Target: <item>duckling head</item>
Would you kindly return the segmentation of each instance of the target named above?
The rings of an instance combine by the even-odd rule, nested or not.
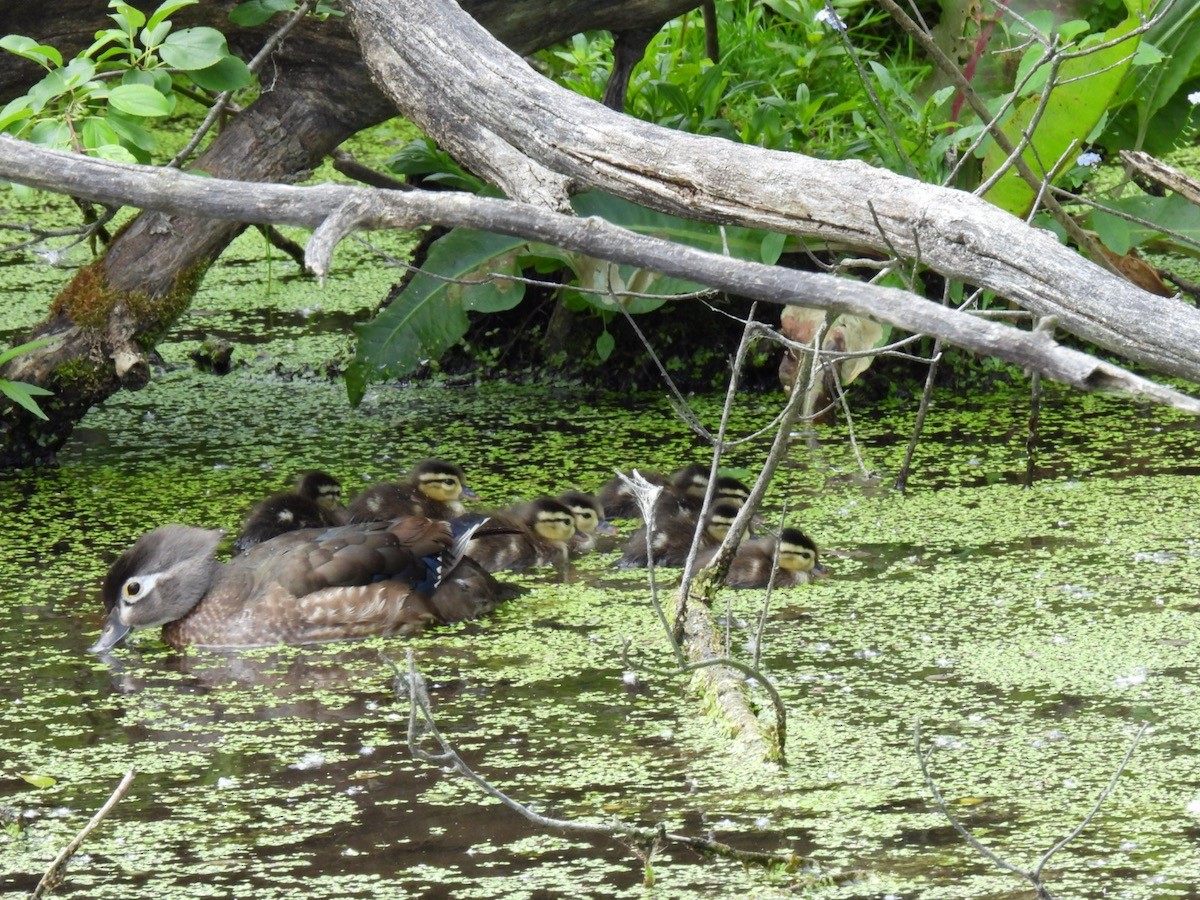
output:
[[[815,543],[799,529],[785,528],[781,533],[778,545],[777,557],[779,568],[793,571],[809,573],[812,577],[826,577],[830,571],[818,561],[818,549]]]
[[[714,505],[707,519],[706,532],[715,541],[720,542],[724,540],[739,512],[739,506],[727,501],[723,501]]]
[[[616,529],[604,520],[602,507],[595,495],[573,490],[565,492],[557,497],[558,501],[569,508],[574,518],[577,532],[590,535],[599,532],[603,534],[616,534]]]
[[[301,473],[297,478],[295,488],[296,493],[315,502],[324,509],[329,510],[341,509],[341,484],[335,477],[321,470],[308,470]]]
[[[722,476],[717,479],[715,491],[715,502],[724,502],[729,503],[740,509],[744,505],[750,494],[750,490],[745,483],[736,478],[729,476]]]
[[[576,530],[576,519],[571,509],[560,501],[549,498],[541,498],[529,504],[525,519],[533,531],[543,538],[553,543],[564,544],[572,538]]]
[[[700,498],[705,496],[709,481],[709,466],[695,464],[685,467],[676,471],[671,475],[670,484],[672,490],[679,494]]]
[[[102,588],[104,605],[111,612],[99,639],[91,649],[94,653],[107,651],[121,641],[130,630],[161,625],[183,618],[208,592],[217,566],[213,553],[222,536],[220,531],[168,524],[142,536],[118,558],[107,574]]]
[[[468,489],[465,484],[465,475],[463,469],[458,465],[440,460],[425,460],[414,467],[409,480],[419,490],[433,500],[444,503],[453,503],[461,497],[476,498],[476,494]]]

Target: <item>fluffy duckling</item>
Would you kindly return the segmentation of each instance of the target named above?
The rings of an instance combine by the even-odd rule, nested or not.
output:
[[[348,508],[348,521],[352,523],[389,520],[400,517],[416,515],[448,521],[464,514],[465,510],[460,498],[477,496],[466,487],[464,469],[452,463],[433,459],[423,461],[414,467],[406,483],[383,482],[367,488],[353,499]]]
[[[596,548],[596,534],[615,535],[617,529],[604,519],[603,509],[596,495],[574,490],[570,490],[559,495],[556,499],[569,508],[574,516],[576,531],[570,542],[569,553],[574,556],[590,552]]]
[[[705,473],[703,484],[694,481],[688,489],[681,492],[673,488],[664,491],[660,496],[655,508],[656,518],[684,515],[697,515],[702,508],[708,482],[707,473]],[[739,509],[743,506],[749,496],[750,490],[743,482],[733,476],[719,476],[715,484],[713,504],[727,503]]]
[[[221,532],[178,525],[163,526],[143,536],[117,559],[105,578],[102,595],[110,616],[93,651],[111,650],[131,629],[161,626],[163,639],[178,650],[190,645],[238,647],[362,638],[372,634],[417,633],[429,622],[452,621],[461,610],[439,610],[436,582],[427,593],[414,586],[429,580],[430,558],[435,563],[453,543],[448,525],[418,516],[391,522],[292,531],[261,543],[222,565],[213,557]]]
[[[773,569],[775,574],[775,586],[780,588],[798,586],[829,575],[829,570],[820,562],[817,545],[799,529],[784,528],[778,539],[758,539],[746,542],[737,550],[730,564],[725,583],[732,588],[765,588],[771,579]],[[703,554],[700,564],[706,564],[716,553],[715,546]],[[776,561],[776,546],[779,555]]]
[[[322,470],[308,470],[299,475],[292,491],[277,493],[255,504],[247,515],[233,544],[234,551],[242,552],[252,546],[289,531],[343,524],[346,516],[345,507],[340,503],[341,483],[335,478]]]
[[[659,473],[639,471],[649,483],[663,487],[665,496],[668,492],[679,495],[698,493],[702,501],[709,479],[707,466],[691,465],[675,471],[669,478]],[[606,518],[641,518],[642,513],[630,488],[618,475],[603,485],[597,495]]]
[[[656,566],[682,567],[686,562],[697,526],[697,518],[693,515],[683,515],[669,518],[656,526],[653,537],[647,542],[647,531],[644,526],[631,536],[618,563],[621,568],[646,567],[653,552],[653,559]],[[738,507],[728,502],[723,502],[715,505],[709,514],[702,534],[700,548],[715,547],[723,541],[738,513]]]
[[[492,515],[475,530],[467,543],[466,554],[489,573],[507,569],[521,569],[537,565],[566,566],[568,546],[576,531],[576,518],[568,506],[552,498],[540,498],[524,505]]]

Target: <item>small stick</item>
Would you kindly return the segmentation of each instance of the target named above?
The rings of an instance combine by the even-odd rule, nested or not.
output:
[[[77,835],[57,856],[39,882],[31,896],[31,900],[36,900],[49,894],[63,883],[65,866],[80,847],[86,838],[106,817],[128,791],[136,774],[136,769],[131,767],[108,800]]]

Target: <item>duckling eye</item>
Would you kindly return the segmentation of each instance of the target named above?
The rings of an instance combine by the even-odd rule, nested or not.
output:
[[[135,579],[129,579],[123,586],[122,591],[125,598],[129,600],[135,600],[142,592],[141,582]]]
[[[592,521],[596,519],[595,513],[590,510],[576,512],[576,517],[584,521]]]

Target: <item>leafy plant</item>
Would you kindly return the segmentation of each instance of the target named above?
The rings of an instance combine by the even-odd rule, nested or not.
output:
[[[115,26],[98,31],[94,42],[65,64],[59,50],[28,37],[10,34],[0,38],[0,48],[39,64],[47,73],[39,82],[0,110],[0,130],[44,146],[75,151],[115,160],[147,163],[156,144],[145,123],[172,114],[177,102],[176,87],[187,84],[214,91],[236,90],[250,84],[251,76],[244,62],[229,53],[224,35],[209,27],[175,29],[169,16],[199,0],[165,0],[149,16],[127,2],[109,0],[110,18]]]
[[[1076,49],[1081,51],[1096,45],[1113,44],[1089,53],[1071,56],[1062,63],[1044,106],[1039,93],[1051,72],[1041,43],[1034,42],[1017,67],[1018,86],[1026,73],[1031,76],[1021,90],[1029,95],[1004,125],[1004,133],[1017,145],[1033,125],[1030,145],[1023,157],[1035,173],[1045,170],[1048,178],[1059,176],[1079,154],[1070,152],[1072,145],[1078,146],[1093,133],[1114,101],[1139,47],[1140,36],[1132,34],[1152,5],[1154,0],[1125,0],[1129,14],[1125,20],[1102,34],[1078,38]],[[1017,215],[1026,215],[1035,198],[1035,191],[1012,166],[1003,173],[985,196],[989,201]],[[993,141],[987,143],[982,174],[987,180],[1006,163],[1007,154]],[[1088,31],[1088,23],[1078,20],[1058,26],[1058,38],[1069,44]],[[1051,19],[1035,14],[1029,19],[1044,30],[1054,27]],[[1145,61],[1151,63],[1160,56],[1151,54]],[[1040,109],[1040,118],[1033,122]]]
[[[564,288],[564,304],[576,311],[591,311],[599,317],[600,329],[594,349],[602,361],[613,351],[615,341],[606,324],[624,311],[639,315],[661,307],[672,296],[703,290],[701,285],[631,266],[618,265],[544,244],[467,229],[455,229],[433,243],[423,268],[373,321],[356,328],[359,340],[355,358],[345,373],[351,403],[359,402],[369,381],[409,374],[462,339],[468,328],[467,312],[497,312],[513,308],[524,298],[524,285],[507,277],[529,269],[546,272],[566,269],[574,274],[574,282]],[[596,191],[573,198],[573,207],[580,216],[600,216],[625,228],[720,253],[726,249],[734,257],[775,262],[784,248],[783,236],[742,228],[713,226],[662,214]],[[627,293],[656,295],[629,297]]]
[[[0,392],[36,416],[44,420],[48,418],[34,398],[38,396],[51,396],[53,392],[39,386],[0,377]],[[46,338],[13,347],[0,353],[0,368],[17,356],[51,343]]]

